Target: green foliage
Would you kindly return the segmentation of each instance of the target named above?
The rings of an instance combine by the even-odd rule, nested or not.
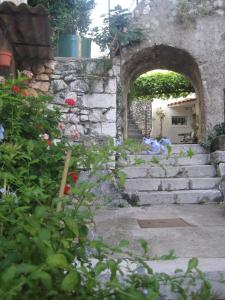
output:
[[[110,247],[103,243],[100,239],[90,240],[88,234],[94,221],[90,207],[95,199],[93,189],[102,181],[110,178],[100,176],[94,184],[88,179],[87,181],[71,182],[71,193],[59,199],[58,193],[66,152],[71,148],[73,154],[69,170],[79,172],[81,167],[90,171],[90,176],[97,175],[99,170],[105,169],[106,165],[115,152],[127,153],[130,142],[123,147],[115,147],[112,140],[108,140],[101,146],[95,145],[87,149],[82,145],[69,145],[57,128],[60,115],[58,111],[48,109],[48,99],[41,97],[36,98],[23,96],[22,89],[26,82],[27,78],[21,78],[15,81],[8,81],[0,86],[0,123],[5,129],[5,136],[0,142],[1,161],[0,166],[0,299],[5,300],[31,299],[60,300],[70,300],[74,299],[85,300],[122,300],[159,299],[160,293],[160,285],[168,285],[177,295],[181,299],[187,299],[189,293],[188,287],[195,286],[197,278],[200,287],[198,291],[199,299],[209,300],[211,292],[211,286],[197,267],[196,261],[191,261],[185,274],[185,279],[191,280],[186,283],[187,288],[182,287],[184,281],[184,274],[171,276],[154,272],[143,259],[149,259],[148,246],[145,241],[140,241],[144,254],[143,258],[134,255],[127,250],[128,242],[124,240],[114,247]],[[43,134],[49,134],[50,144],[43,138]],[[57,210],[57,203],[63,202],[62,210]],[[115,258],[115,253],[127,259]],[[127,260],[127,268],[123,266]],[[171,254],[165,258],[172,258]],[[58,143],[53,143],[56,138]]]
[[[212,130],[208,133],[208,136],[200,141],[201,147],[202,145],[205,149],[210,150],[213,142],[215,138],[221,135],[224,135],[225,133],[225,123],[222,123],[215,125]]]
[[[191,25],[196,24],[196,20],[198,16],[203,17],[201,16],[206,16],[211,15],[214,13],[214,9],[212,8],[210,4],[205,1],[193,0],[192,1],[186,0],[178,0],[176,10],[176,15],[178,23],[182,24],[185,28]]]
[[[50,16],[50,23],[52,27],[54,37],[57,37],[59,34],[64,32],[69,33],[76,33],[78,30],[83,33],[87,32],[89,26],[91,22],[90,18],[90,14],[95,5],[95,0],[53,0],[55,1],[49,0],[28,0],[28,4],[31,6],[35,6],[41,4],[48,8]]]
[[[169,72],[156,72],[148,73],[137,78],[133,83],[130,89],[129,98],[130,100],[135,99],[141,99],[139,100],[145,99],[152,100],[155,98],[167,99],[171,97],[178,98],[176,97],[187,96],[190,92],[194,92],[193,86],[189,80],[180,74],[173,72],[167,71]]]
[[[142,37],[142,33],[140,29],[129,29],[129,20],[131,15],[127,9],[123,9],[119,4],[115,8],[110,11],[110,15],[104,17],[103,25],[101,28],[97,27],[94,28],[92,33],[95,41],[100,47],[102,51],[109,50],[111,53],[111,55],[118,55],[122,47],[128,46],[140,41]]]

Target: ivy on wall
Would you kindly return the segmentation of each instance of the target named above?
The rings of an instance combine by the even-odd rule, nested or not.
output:
[[[190,93],[195,91],[191,83],[187,78],[180,74],[171,71],[165,72],[158,72],[153,72],[147,73],[137,78],[133,83],[130,89],[129,96],[129,100],[136,99],[144,100],[148,99],[148,100],[156,98],[167,99],[171,97],[177,98],[180,97],[185,97]]]

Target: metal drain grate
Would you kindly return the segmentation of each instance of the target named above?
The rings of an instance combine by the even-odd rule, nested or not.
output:
[[[175,218],[173,219],[144,219],[142,220],[138,219],[137,221],[140,227],[143,228],[161,228],[178,227],[190,227],[194,226],[185,221],[181,218]]]

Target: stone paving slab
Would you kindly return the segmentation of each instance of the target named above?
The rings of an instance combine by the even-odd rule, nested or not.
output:
[[[167,254],[170,250],[174,249],[176,254],[179,258],[189,258],[193,257],[212,258],[225,258],[225,208],[223,204],[211,204],[209,205],[178,205],[170,206],[164,205],[141,208],[131,207],[133,208],[107,209],[102,209],[97,211],[96,220],[96,234],[100,234],[108,242],[114,244],[122,239],[126,239],[130,241],[130,249],[137,253],[141,254],[141,250],[138,244],[138,239],[147,239],[152,255],[162,255]],[[165,228],[141,229],[137,223],[137,219],[148,219],[176,218],[182,218],[189,223],[194,227],[182,228]]]

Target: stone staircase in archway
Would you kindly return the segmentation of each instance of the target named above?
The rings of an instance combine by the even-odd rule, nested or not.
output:
[[[142,137],[143,138],[141,130],[139,129],[132,117],[130,111],[128,114],[128,138],[133,139],[138,141],[142,141]]]
[[[133,155],[129,155],[128,159],[129,165],[123,169],[126,175],[126,181],[124,191],[124,197],[130,204],[140,206],[167,204],[198,204],[209,203],[221,200],[221,193],[219,189],[220,179],[217,175],[215,166],[210,163],[210,155],[206,153],[200,145],[195,145],[180,144],[178,145],[173,145],[173,153],[169,158],[164,155],[151,155],[147,154]],[[184,155],[191,148],[194,154],[191,158]],[[145,161],[140,165],[135,165],[136,159]]]

